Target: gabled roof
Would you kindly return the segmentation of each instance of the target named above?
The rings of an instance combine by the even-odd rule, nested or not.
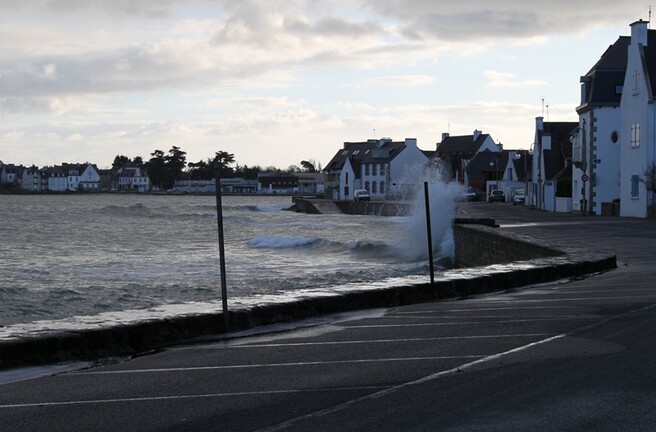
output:
[[[582,96],[581,105],[576,109],[579,111],[592,106],[619,106],[621,99],[628,59],[628,47],[630,43],[630,37],[622,36],[604,52],[599,60],[582,79],[583,82],[587,81],[587,90],[586,94]]]
[[[436,153],[441,156],[447,153],[472,154],[471,156],[479,150],[481,146],[490,135],[481,133],[475,141],[473,135],[455,136],[450,136],[446,137],[439,143],[437,145]]]
[[[470,179],[479,178],[487,178],[486,173],[495,172],[499,174],[499,180],[501,180],[509,157],[509,151],[493,152],[488,150],[484,150],[476,154],[468,164],[466,170],[467,174]]]
[[[656,96],[656,30],[648,30],[648,45],[645,47],[643,47],[643,57],[645,61],[645,66],[647,70],[647,74],[651,88],[651,95],[652,97]]]
[[[337,152],[331,161],[325,166],[324,171],[338,171],[342,169],[346,160],[350,160],[351,164],[357,175],[362,163],[388,163],[406,148],[405,142],[394,142],[390,140],[369,140],[365,142],[345,142],[343,148]]]
[[[544,150],[543,154],[545,171],[544,176],[547,181],[561,176],[569,164],[565,163],[567,159],[571,159],[572,155],[572,144],[569,137],[578,126],[578,122],[545,122],[543,131],[538,132],[540,141],[545,134],[551,135],[551,150]]]

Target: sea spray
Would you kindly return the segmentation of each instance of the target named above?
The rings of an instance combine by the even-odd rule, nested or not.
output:
[[[404,193],[407,199],[413,202],[413,209],[405,228],[405,235],[401,242],[401,247],[405,256],[411,260],[422,260],[428,258],[428,246],[427,235],[425,197],[423,192],[424,182],[428,182],[429,192],[429,200],[431,219],[431,228],[433,252],[436,256],[447,257],[453,259],[455,254],[452,226],[452,221],[456,207],[455,202],[462,193],[463,187],[456,183],[447,182],[440,165],[432,165],[429,169],[425,169],[419,172],[406,175],[403,182]]]

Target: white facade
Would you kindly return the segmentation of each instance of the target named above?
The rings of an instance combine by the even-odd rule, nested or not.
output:
[[[133,166],[127,165],[118,169],[117,176],[117,186],[119,190],[142,192],[148,192],[151,186],[149,178],[145,170],[138,166]]]
[[[94,165],[90,164],[86,164],[86,166],[83,166],[82,171],[79,178],[79,184],[83,190],[88,191],[98,191],[100,184],[100,175],[98,171]]]
[[[354,190],[362,187],[360,179],[356,179],[354,168],[351,164],[349,158],[345,162],[340,174],[339,175],[339,188],[338,195],[337,199],[346,200],[352,200]]]
[[[51,171],[47,173],[48,185],[47,187],[49,191],[58,192],[64,192],[68,190],[67,176],[62,172],[64,171],[59,172],[55,171]]]
[[[619,107],[607,106],[598,106],[579,113],[579,129],[573,140],[572,160],[573,164],[572,187],[572,211],[601,215],[602,202],[610,202],[620,198],[620,141],[621,117]]]
[[[649,72],[646,67],[645,53],[648,42],[648,22],[641,21],[631,24],[631,41],[628,54],[628,61],[621,104],[621,216],[636,217],[647,217],[647,206],[652,204],[652,198],[646,187],[644,173],[650,164],[656,164],[656,111],[654,105],[654,97],[649,79]]]
[[[406,138],[405,141],[406,148],[398,155],[391,160],[390,165],[390,181],[395,182],[408,176],[413,176],[418,170],[422,170],[428,162],[428,158],[422,151],[418,149],[416,138]]]
[[[33,167],[24,170],[20,184],[21,188],[27,191],[35,192],[41,190],[41,174],[38,168],[33,166]]]

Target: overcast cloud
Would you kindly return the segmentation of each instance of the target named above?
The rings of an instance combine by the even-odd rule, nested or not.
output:
[[[0,127],[0,159],[15,159],[19,154],[10,152],[7,144],[33,146],[35,156],[45,153],[28,141],[50,136],[41,143],[93,142],[95,155],[115,151],[112,143],[136,146],[143,155],[162,143],[174,143],[186,133],[198,140],[196,152],[200,154],[214,132],[252,143],[243,153],[257,155],[258,134],[269,133],[285,134],[282,141],[303,142],[312,137],[302,131],[322,131],[330,137],[320,144],[324,158],[343,141],[363,139],[376,124],[388,125],[391,131],[400,131],[405,121],[408,135],[437,137],[439,130],[464,113],[480,117],[461,122],[467,127],[480,122],[493,128],[504,120],[480,107],[487,103],[516,107],[515,115],[527,108],[526,102],[503,101],[501,94],[481,95],[485,91],[528,89],[537,101],[557,78],[540,75],[540,67],[527,71],[521,59],[488,58],[487,63],[462,71],[467,84],[454,84],[450,67],[458,59],[485,55],[500,47],[545,46],[554,38],[584,38],[587,33],[608,27],[625,29],[638,18],[646,18],[645,2],[600,0],[532,2],[517,0],[478,1],[390,0],[246,0],[242,1],[128,0],[0,0],[0,112],[4,125]],[[479,89],[479,96],[461,96],[461,103],[455,103],[453,88]],[[385,102],[373,100],[376,93],[364,93],[358,101],[348,88],[378,92]],[[392,117],[389,104],[396,104],[394,116],[412,112],[413,123]],[[573,70],[570,77],[574,84],[586,70]],[[415,109],[425,107],[428,94],[435,98],[431,110]],[[530,132],[532,113],[521,133]],[[607,37],[606,47],[618,36],[617,31]],[[410,90],[422,87],[432,90],[414,94]],[[319,157],[312,154],[301,154],[297,158]],[[572,94],[570,103],[575,104],[578,94]],[[81,124],[82,132],[70,130]]]

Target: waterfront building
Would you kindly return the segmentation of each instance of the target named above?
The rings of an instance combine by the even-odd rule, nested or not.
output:
[[[465,185],[474,187],[467,177],[467,166],[477,153],[486,151],[493,152],[500,152],[503,146],[495,144],[491,135],[482,133],[482,131],[474,130],[473,134],[469,135],[452,136],[448,133],[442,133],[441,142],[436,144],[436,157],[443,161],[450,171],[449,176],[451,180]],[[476,187],[477,190],[483,191],[482,187]]]
[[[384,199],[392,197],[401,196],[404,188],[409,181],[408,178],[413,176],[412,171],[418,168],[422,169],[428,164],[429,159],[417,146],[417,140],[413,138],[407,138],[403,141],[393,141],[391,138],[371,139],[364,142],[345,142],[342,149],[337,152],[324,170],[326,177],[325,196],[330,199],[337,200],[352,200],[354,191],[358,189],[367,189],[372,199]]]

